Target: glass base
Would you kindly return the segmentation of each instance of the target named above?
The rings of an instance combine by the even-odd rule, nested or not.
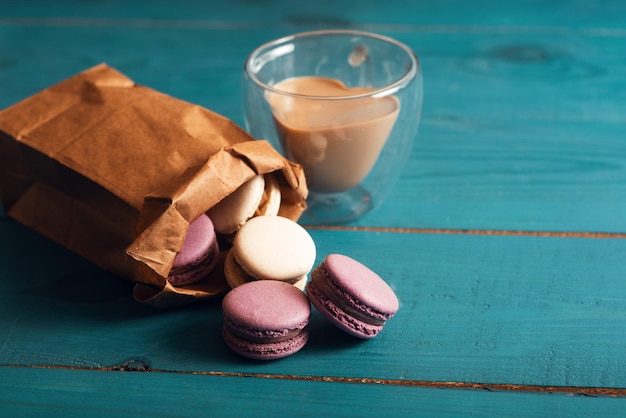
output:
[[[317,225],[324,224],[334,224],[347,222],[355,219],[361,216],[373,208],[373,202],[371,194],[360,186],[356,187],[345,192],[326,194],[310,192],[307,202],[307,208],[299,220],[301,224]]]

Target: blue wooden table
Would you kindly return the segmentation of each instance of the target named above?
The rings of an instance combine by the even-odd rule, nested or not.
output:
[[[132,285],[100,269],[4,215],[0,219],[0,416],[201,416],[279,414],[290,416],[625,416],[626,405],[626,3],[621,1],[462,1],[420,2],[398,1],[169,1],[0,1],[0,108],[5,108],[38,91],[103,61],[142,84],[206,107],[243,125],[240,78],[244,58],[258,44],[286,34],[320,28],[352,28],[386,34],[406,43],[418,53],[423,68],[425,92],[422,123],[409,162],[386,203],[352,224],[308,227],[318,247],[318,262],[328,252],[343,252],[365,261],[395,288],[402,306],[381,335],[370,341],[353,341],[313,313],[310,342],[300,353],[276,362],[249,362],[231,353],[220,340],[221,314],[219,298],[178,309],[158,311],[132,300]]]

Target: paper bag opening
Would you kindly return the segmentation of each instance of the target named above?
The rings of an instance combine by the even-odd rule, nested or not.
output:
[[[307,186],[302,168],[281,156],[268,142],[253,138],[230,120],[209,110],[137,84],[124,75],[102,63],[42,91],[0,112],[0,193],[7,215],[24,224],[104,268],[135,283],[134,297],[137,301],[159,307],[178,305],[217,295],[227,290],[222,263],[218,265],[209,276],[194,285],[174,287],[166,279],[192,221],[257,174],[275,173],[281,188],[281,205],[279,215],[297,220],[306,207]]]

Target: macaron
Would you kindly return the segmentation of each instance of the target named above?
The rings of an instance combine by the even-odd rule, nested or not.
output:
[[[218,233],[226,235],[232,234],[236,232],[251,218],[260,214],[267,215],[276,215],[280,207],[281,197],[279,186],[273,176],[267,175],[267,181],[265,175],[256,175],[244,183],[232,193],[224,198],[210,209],[207,213],[213,221],[215,229]]]
[[[245,272],[236,261],[234,255],[234,251],[231,250],[227,253],[224,264],[224,272],[227,283],[231,288],[234,288],[248,282],[257,280],[257,279]],[[308,277],[304,274],[301,278],[292,283],[288,282],[304,292]]]
[[[330,254],[311,272],[311,279],[306,286],[306,293],[313,306],[332,323],[340,329],[354,336],[365,339],[373,338],[382,330],[387,320],[394,316],[399,308],[399,302],[394,292],[389,286],[379,275],[363,264],[352,258],[341,254]]]
[[[194,283],[206,277],[213,269],[218,262],[219,254],[219,249],[213,224],[210,218],[205,213],[190,224],[180,251],[176,256],[174,260],[168,276],[168,281],[175,286],[182,286]]]
[[[304,293],[294,287],[283,282],[266,280],[246,283],[228,292],[221,303],[224,317],[223,330],[223,338],[227,346],[235,352],[248,358],[264,360],[272,360],[282,358],[293,354],[302,349],[308,340],[308,325],[311,311],[310,304]]]
[[[255,216],[273,216],[279,213],[282,197],[278,181],[274,172],[264,174],[265,186],[263,196],[255,212]]]
[[[295,222],[287,218],[279,216],[257,216],[245,223],[236,234],[232,247],[226,257],[224,272],[229,285],[234,288],[246,282],[261,280],[271,280],[280,281],[303,288],[315,261],[316,249],[313,239],[305,229]]]

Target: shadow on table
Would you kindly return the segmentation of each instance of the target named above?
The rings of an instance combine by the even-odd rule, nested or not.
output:
[[[246,359],[230,351],[223,342],[222,333],[223,320],[220,297],[181,307],[160,310],[138,303],[132,296],[133,284],[107,272],[25,227],[5,218],[0,221],[0,326],[10,330],[14,325],[21,338],[11,340],[17,345],[26,347],[33,344],[38,335],[52,335],[61,342],[75,344],[73,355],[66,346],[57,348],[74,361],[78,354],[83,358],[98,358],[104,366],[122,370],[140,369],[144,367],[158,369],[195,370],[228,369],[251,365],[256,372],[269,363]],[[310,338],[303,350],[297,354],[298,359],[321,356],[350,350],[363,342],[340,331],[312,308],[309,330]],[[58,349],[47,349],[53,358]],[[94,346],[84,349],[79,346],[86,343]],[[111,353],[98,354],[103,349]],[[42,362],[53,361],[46,357]]]

